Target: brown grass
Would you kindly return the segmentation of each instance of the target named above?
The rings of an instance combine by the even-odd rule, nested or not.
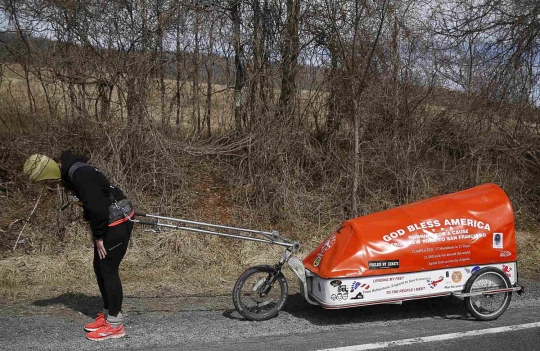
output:
[[[536,280],[540,280],[540,234],[526,231],[518,231],[516,234],[516,242],[518,250],[518,265],[520,277],[522,277]]]
[[[140,226],[134,230],[130,247],[121,267],[121,272],[125,294],[132,296],[172,296],[214,294],[230,294],[237,278],[243,270],[257,264],[276,264],[282,251],[279,247],[181,231],[164,231],[160,233],[153,233]],[[5,300],[20,301],[48,298],[65,293],[75,292],[91,295],[98,294],[92,267],[93,248],[90,242],[90,236],[84,224],[74,223],[67,230],[63,241],[57,243],[58,250],[56,254],[44,253],[22,254],[22,248],[18,248],[15,253],[6,255],[0,262],[0,297]],[[301,226],[292,230],[302,230],[305,241],[306,247],[300,254],[301,258],[325,237],[328,233]],[[32,226],[23,236],[31,238],[32,243],[43,239],[38,229]],[[48,248],[47,252],[55,249]]]
[[[0,213],[0,228],[5,231],[0,235],[3,254],[0,263],[0,298],[9,301],[28,301],[52,297],[67,293],[99,294],[92,267],[93,249],[88,228],[82,223],[80,210],[76,205],[61,213],[57,210],[60,204],[58,194],[55,190],[42,189],[42,199],[21,237],[30,239],[28,243],[18,246],[14,253],[10,251],[40,192],[40,187],[28,184],[18,173],[22,163],[21,159],[17,162],[5,164],[17,183],[17,188],[8,183],[8,195],[0,194],[0,205],[7,210]],[[121,273],[126,296],[171,296],[213,294],[230,294],[237,278],[245,269],[256,264],[276,264],[282,254],[281,248],[268,245],[182,231],[166,230],[160,233],[152,233],[148,227],[135,226],[130,247],[121,267]],[[256,211],[234,203],[231,190],[224,181],[228,169],[194,158],[178,162],[188,165],[188,169],[182,171],[184,184],[177,187],[182,191],[181,205],[168,204],[175,195],[159,196],[143,193],[137,188],[125,188],[140,210],[180,218],[266,230],[278,229],[285,236],[301,240],[305,247],[299,254],[302,258],[330,232],[334,224],[323,225],[301,218],[296,222],[285,221],[272,226],[262,221]],[[101,163],[104,171],[115,172],[109,163]],[[20,219],[9,228],[9,223]]]

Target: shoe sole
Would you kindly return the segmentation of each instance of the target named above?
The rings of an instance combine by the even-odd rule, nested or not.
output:
[[[87,336],[87,339],[93,341],[100,341],[108,339],[119,338],[125,337],[127,335],[124,333],[120,334],[117,334],[104,337],[98,338],[91,338]]]
[[[92,332],[97,330],[98,329],[100,328],[86,328],[85,326],[84,330],[87,332]]]

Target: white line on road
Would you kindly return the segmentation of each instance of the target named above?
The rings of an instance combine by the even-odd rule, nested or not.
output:
[[[510,326],[486,329],[476,330],[464,332],[453,333],[423,337],[376,343],[367,344],[335,348],[320,350],[318,351],[358,351],[371,350],[397,346],[403,346],[420,343],[434,342],[458,338],[483,335],[520,330],[540,327],[540,322],[532,323]]]

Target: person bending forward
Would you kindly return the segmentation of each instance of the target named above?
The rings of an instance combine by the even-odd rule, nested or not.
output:
[[[93,265],[99,288],[103,301],[103,311],[99,313],[94,321],[84,326],[88,339],[97,341],[112,338],[119,338],[125,336],[121,309],[122,305],[123,293],[119,272],[119,266],[127,250],[132,230],[133,224],[128,218],[132,217],[134,212],[122,191],[118,187],[111,186],[107,178],[96,168],[88,164],[86,156],[74,154],[70,149],[62,152],[60,165],[50,158],[43,155],[33,155],[29,157],[24,166],[24,173],[34,182],[53,184],[61,182],[65,189],[74,196],[75,202],[83,207],[83,217],[89,224],[92,233],[94,245],[94,254]]]

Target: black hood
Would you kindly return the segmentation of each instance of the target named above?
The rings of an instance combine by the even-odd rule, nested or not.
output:
[[[74,163],[78,162],[87,163],[87,157],[83,155],[75,154],[70,150],[63,150],[61,156],[61,178],[65,185],[67,184],[69,188],[71,183],[68,174],[69,170]]]

